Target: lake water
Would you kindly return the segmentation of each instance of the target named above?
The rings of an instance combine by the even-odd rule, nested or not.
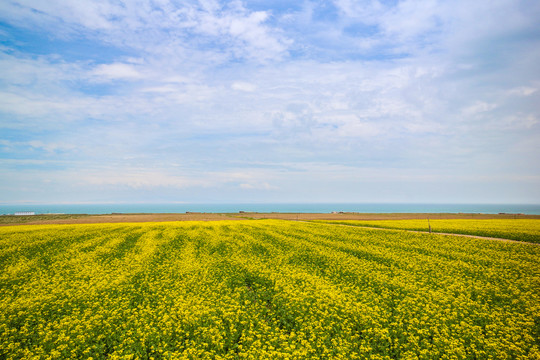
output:
[[[32,211],[38,214],[56,213],[71,214],[99,214],[122,213],[183,213],[187,212],[234,213],[241,211],[252,212],[328,213],[335,211],[370,213],[485,213],[489,214],[506,213],[540,214],[540,204],[431,204],[393,204],[387,203],[381,204],[355,203],[314,203],[310,204],[292,203],[257,204],[252,204],[56,204],[34,205],[0,205],[0,214],[11,214],[21,211]]]

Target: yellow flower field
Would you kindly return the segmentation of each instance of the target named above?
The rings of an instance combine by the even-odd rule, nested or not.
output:
[[[0,228],[0,359],[433,359],[539,359],[540,317],[540,247],[535,245],[412,233],[390,232],[313,223],[303,223],[275,220],[69,225],[12,226]]]
[[[423,219],[421,220],[415,219],[413,220],[380,220],[376,221],[372,220],[367,221],[347,220],[334,221],[318,220],[315,222],[324,222],[328,223],[350,225],[409,230],[429,231],[429,224],[433,232],[446,233],[475,235],[487,237],[492,237],[540,243],[540,220],[536,219],[481,219],[477,220],[471,219],[429,219]]]

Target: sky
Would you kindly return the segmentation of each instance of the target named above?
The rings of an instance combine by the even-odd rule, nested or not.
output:
[[[0,204],[39,203],[283,203],[287,202],[422,203],[540,203],[540,2],[536,0],[327,0],[286,1],[282,0],[222,1],[208,0],[1,0],[0,5]]]

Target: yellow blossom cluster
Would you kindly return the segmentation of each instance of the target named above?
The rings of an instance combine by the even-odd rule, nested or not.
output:
[[[0,359],[397,359],[538,359],[540,331],[540,246],[401,232],[384,232],[360,228],[273,220],[70,225],[9,226],[0,228]]]
[[[366,221],[350,220],[331,221],[319,220],[314,222],[321,222],[337,224],[408,230],[423,231],[429,231],[430,226],[433,232],[444,233],[461,234],[508,239],[529,242],[540,243],[540,219],[432,219],[420,219],[399,220],[370,220]]]

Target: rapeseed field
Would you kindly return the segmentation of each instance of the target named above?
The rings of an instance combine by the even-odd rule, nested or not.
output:
[[[454,219],[416,219],[412,220],[391,220],[367,221],[347,220],[333,221],[319,220],[316,222],[322,222],[338,224],[362,226],[385,228],[424,231],[429,231],[430,226],[433,232],[472,235],[501,238],[522,241],[540,243],[540,220],[536,219]]]
[[[76,225],[11,226],[0,228],[0,359],[430,359],[540,359],[540,247],[536,245],[413,233],[381,231],[324,224],[266,220],[237,221]]]

